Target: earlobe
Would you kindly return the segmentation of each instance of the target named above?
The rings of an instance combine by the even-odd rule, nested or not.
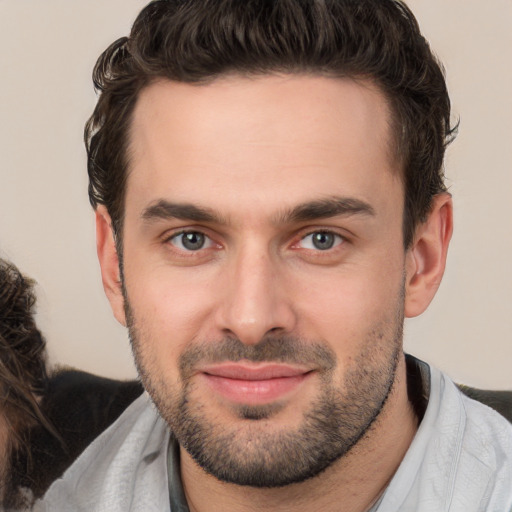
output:
[[[115,317],[121,324],[126,326],[126,321],[124,307],[124,300],[120,275],[119,260],[112,228],[111,218],[104,206],[98,206],[96,213],[96,237],[97,253],[101,269],[102,280],[104,289]]]
[[[451,196],[447,193],[442,193],[434,197],[432,207],[427,220],[417,227],[414,241],[406,256],[406,284],[405,317],[414,317],[423,313],[432,300],[440,284],[445,268],[448,247],[453,229],[453,212]]]

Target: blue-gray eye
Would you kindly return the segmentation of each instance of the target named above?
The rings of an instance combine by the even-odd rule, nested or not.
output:
[[[206,236],[203,233],[195,231],[191,231],[189,232],[183,232],[176,235],[171,238],[171,243],[176,247],[182,250],[189,251],[196,251],[212,246],[212,241]]]
[[[314,232],[307,235],[302,239],[300,244],[301,248],[317,250],[324,251],[331,249],[341,244],[343,240],[341,236],[331,232],[325,231],[317,231],[319,232]]]

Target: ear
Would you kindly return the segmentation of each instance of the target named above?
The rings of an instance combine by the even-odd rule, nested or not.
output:
[[[448,247],[453,229],[453,212],[451,195],[447,193],[435,195],[430,212],[426,221],[417,227],[414,240],[406,255],[406,284],[405,317],[414,317],[423,313],[432,300],[440,284],[445,268]]]
[[[101,205],[96,208],[96,237],[97,253],[101,269],[102,280],[104,289],[115,317],[121,324],[126,326],[126,322],[122,289],[120,274],[119,260],[112,228],[112,224],[110,216],[104,206]]]

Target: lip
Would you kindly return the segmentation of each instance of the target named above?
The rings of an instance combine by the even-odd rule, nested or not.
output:
[[[214,392],[232,402],[250,405],[266,404],[284,398],[298,388],[313,373],[310,369],[280,364],[260,364],[254,365],[238,363],[225,363],[217,365],[213,365],[201,368],[200,374]]]

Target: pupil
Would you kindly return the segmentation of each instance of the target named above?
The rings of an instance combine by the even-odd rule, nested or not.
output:
[[[322,250],[326,250],[332,248],[334,241],[334,236],[329,233],[324,233],[320,232],[313,235],[313,245],[318,249]]]
[[[183,235],[182,242],[184,247],[190,250],[196,250],[201,249],[204,244],[204,235],[200,233],[186,233]]]

